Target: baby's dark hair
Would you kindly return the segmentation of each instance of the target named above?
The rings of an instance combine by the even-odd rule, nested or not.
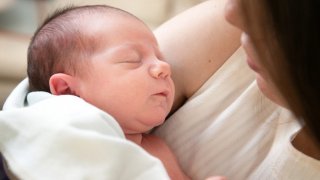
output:
[[[110,16],[110,20],[114,14],[118,15],[122,15],[138,19],[137,17],[123,10],[105,5],[90,5],[88,6],[69,6],[58,10],[48,17],[36,31],[33,36],[29,45],[27,59],[28,63],[27,68],[27,72],[29,80],[29,91],[43,91],[50,92],[49,80],[52,75],[56,73],[64,73],[72,75],[79,73],[79,71],[84,64],[91,63],[88,60],[92,54],[96,52],[100,46],[99,38],[84,33],[83,29],[85,26],[83,18],[89,15],[99,15],[97,16],[92,16],[93,20],[102,16],[106,17]],[[81,73],[86,73],[82,71]]]

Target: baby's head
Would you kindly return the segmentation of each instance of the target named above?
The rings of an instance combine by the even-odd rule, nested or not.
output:
[[[30,88],[31,91],[45,91],[50,92],[49,84],[49,80],[52,75],[57,73],[80,74],[86,73],[87,69],[83,71],[82,67],[84,67],[89,63],[90,57],[102,48],[103,44],[101,41],[102,37],[95,34],[88,29],[87,28],[92,25],[91,22],[102,23],[102,17],[107,21],[111,21],[115,16],[125,16],[129,18],[135,18],[134,16],[120,9],[103,5],[98,5],[94,6],[68,7],[58,10],[48,17],[35,33],[29,46],[28,53],[28,73]],[[106,38],[113,38],[111,36]]]
[[[115,117],[126,134],[145,132],[162,123],[169,112],[173,103],[174,87],[171,77],[171,72],[169,64],[162,60],[155,37],[150,29],[140,20],[134,16],[122,10],[102,5],[74,7],[58,11],[46,21],[35,33],[28,50],[28,74],[31,91],[46,91],[56,95],[70,94],[78,96]]]

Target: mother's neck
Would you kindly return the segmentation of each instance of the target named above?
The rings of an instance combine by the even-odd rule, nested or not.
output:
[[[303,128],[296,136],[292,142],[293,146],[301,152],[309,156],[318,160],[320,160],[320,146],[314,138],[306,129],[307,128]]]

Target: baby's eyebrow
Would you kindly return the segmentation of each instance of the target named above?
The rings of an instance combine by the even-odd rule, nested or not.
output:
[[[137,49],[137,48],[131,46],[127,46],[119,45],[121,46],[114,47],[108,50],[109,51],[109,55],[115,60],[122,60],[130,58],[138,58],[140,57],[140,53]]]
[[[108,51],[111,53],[115,53],[123,51],[135,49],[132,45],[124,44],[120,44],[122,45],[113,46],[108,48]]]

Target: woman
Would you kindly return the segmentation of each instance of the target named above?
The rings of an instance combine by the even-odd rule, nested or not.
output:
[[[320,14],[318,10],[320,3],[316,1],[299,1],[299,3],[293,3],[289,1],[252,1],[230,0],[226,6],[226,17],[229,22],[242,30],[241,43],[248,57],[248,64],[252,70],[256,72],[258,85],[264,94],[275,102],[291,110],[304,126],[303,129],[293,141],[294,145],[303,152],[319,160],[320,158],[320,113],[318,109],[320,101],[320,91],[319,76],[320,64],[318,60],[320,59],[319,32],[319,27],[314,23],[320,18]]]
[[[229,0],[226,6],[226,19],[232,24],[242,30],[241,43],[247,54],[247,62],[250,67],[256,74],[257,83],[262,92],[268,97],[276,103],[292,111],[295,116],[297,121],[303,126],[300,131],[296,133],[291,130],[291,142],[294,148],[278,160],[270,161],[270,166],[275,165],[277,161],[288,161],[281,163],[282,167],[278,166],[279,172],[275,171],[266,170],[267,166],[261,167],[255,177],[261,177],[269,179],[314,179],[319,178],[320,164],[320,114],[319,110],[320,96],[320,83],[319,79],[320,65],[320,47],[318,43],[320,41],[319,28],[315,23],[319,20],[320,14],[318,10],[320,4],[318,1],[306,0],[293,3],[292,1],[286,0],[281,1],[275,0],[265,0],[261,1],[247,0]],[[289,171],[280,171],[280,169]]]

